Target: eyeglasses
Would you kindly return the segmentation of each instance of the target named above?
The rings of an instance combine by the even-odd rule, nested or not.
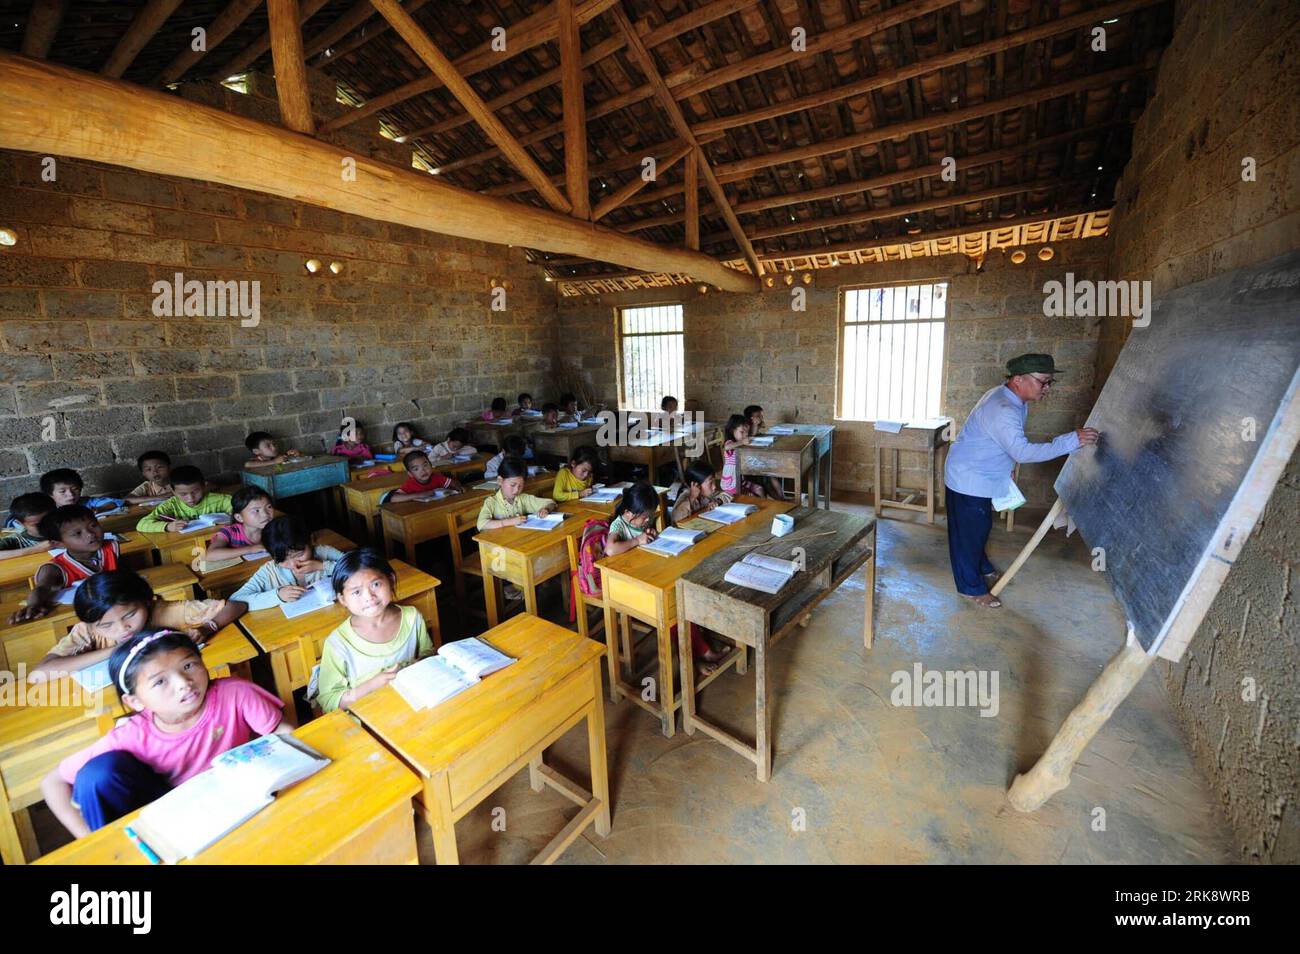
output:
[[[1027,376],[1036,382],[1043,388],[1050,388],[1054,383],[1054,379],[1050,378],[1045,380],[1037,377],[1031,374]]]

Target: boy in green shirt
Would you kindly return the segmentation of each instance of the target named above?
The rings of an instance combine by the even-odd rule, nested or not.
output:
[[[208,492],[204,476],[198,468],[190,465],[185,465],[173,469],[171,479],[174,495],[140,520],[136,528],[143,532],[178,532],[184,530],[191,520],[206,514],[231,512],[231,496],[224,494]]]

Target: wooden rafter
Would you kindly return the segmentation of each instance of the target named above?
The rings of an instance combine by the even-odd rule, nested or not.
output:
[[[610,10],[626,40],[630,51],[642,72],[655,89],[657,99],[668,114],[671,123],[680,138],[697,149],[697,166],[706,186],[723,217],[752,274],[760,278],[763,273],[750,241],[746,236],[721,186],[718,182],[677,102],[666,85],[653,59],[620,6],[616,5]]]
[[[685,220],[686,248],[699,251],[700,247],[700,213],[698,192],[699,188],[699,170],[704,160],[697,147],[692,153],[685,168],[685,178],[684,185],[685,201],[684,216]]]
[[[36,0],[28,16],[21,46],[21,54],[38,59],[44,59],[48,53],[61,24],[68,5],[67,0]]]
[[[662,167],[667,157],[687,144],[678,138],[668,141],[641,147],[629,153],[589,166],[589,174],[594,177],[608,173],[618,172],[641,165],[646,156],[654,157],[658,166]],[[504,197],[532,190],[531,183],[521,182],[481,190],[484,195]],[[565,178],[562,174],[549,178],[553,185],[564,185]]]
[[[149,0],[136,15],[127,31],[120,39],[100,71],[102,75],[113,78],[119,78],[180,4],[180,0]]]
[[[574,216],[583,219],[592,218],[589,193],[587,135],[583,86],[583,71],[580,34],[575,8],[575,0],[557,0],[557,26],[562,74],[562,94],[564,133],[564,153],[566,176],[566,191]]]
[[[447,89],[476,120],[486,134],[501,150],[518,172],[536,188],[548,205],[560,212],[569,213],[574,207],[550,181],[546,174],[491,111],[452,63],[441,51],[421,26],[402,8],[397,0],[371,0],[372,4]]]
[[[558,35],[558,24],[553,3],[544,10],[530,16],[507,29],[507,52],[503,54],[493,49],[491,41],[487,41],[456,60],[453,65],[461,75],[466,76],[485,70],[500,63],[504,58],[515,57],[543,43],[554,41]],[[444,85],[436,73],[410,81],[393,90],[367,99],[364,105],[348,112],[333,120],[323,128],[327,130],[341,128],[366,118],[400,103]],[[583,0],[577,11],[577,20],[583,25],[618,0]]]
[[[269,30],[251,44],[243,49],[219,69],[218,76],[229,76],[245,71],[260,57],[271,49],[271,35]],[[300,25],[305,25],[329,0],[305,0],[300,7]]]
[[[592,220],[597,221],[624,204],[653,180],[646,180],[639,173],[628,182],[598,204],[592,214]],[[656,178],[668,171],[694,150],[694,146],[688,144],[669,154],[662,163],[656,163]]]
[[[315,65],[325,67],[339,61],[344,57],[391,30],[391,26],[381,17],[373,23],[365,24],[366,28],[364,32],[344,42],[332,44],[331,55],[327,57],[322,55]],[[427,4],[430,0],[408,0],[404,7],[412,15]],[[344,16],[352,16],[357,12],[355,7]]]
[[[366,217],[464,238],[499,244],[504,243],[603,260],[634,269],[685,273],[726,290],[751,291],[758,287],[754,278],[698,252],[648,243],[572,217],[460,189],[428,175],[348,152],[330,144],[163,93],[0,51],[0,148],[65,156],[261,192]],[[355,162],[356,181],[343,181],[339,173],[346,158]]]
[[[151,85],[162,86],[178,81],[192,67],[229,37],[247,18],[261,4],[262,0],[232,0],[206,28],[205,50],[194,50],[191,44],[183,50],[151,81]]]
[[[282,123],[289,129],[310,135],[315,132],[306,73],[298,0],[267,0],[269,26],[272,39],[272,54]]]
[[[358,0],[354,5],[342,14],[332,23],[311,37],[304,40],[304,51],[308,59],[327,49],[331,50],[331,59],[339,54],[332,49],[333,45],[375,16],[375,11],[369,0]],[[413,14],[421,4],[407,3],[406,9]],[[367,29],[366,40],[372,39],[377,33]]]

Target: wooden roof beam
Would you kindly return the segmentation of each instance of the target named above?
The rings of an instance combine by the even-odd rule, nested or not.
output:
[[[102,75],[112,78],[119,78],[134,61],[140,52],[154,36],[180,4],[180,0],[149,0],[136,15],[127,31],[120,39],[100,71]]]
[[[364,33],[344,42],[336,44],[333,40],[326,46],[332,46],[331,55],[327,57],[322,55],[314,65],[321,67],[326,67],[340,60],[355,50],[376,38],[387,33],[392,28],[384,19],[378,18],[374,23],[368,24],[364,20],[356,26],[366,26]],[[427,4],[430,0],[408,0],[404,8],[412,15]],[[357,15],[360,2],[344,14],[343,18],[351,19]],[[370,0],[365,0],[368,6]],[[321,47],[322,51],[327,47]]]
[[[268,17],[272,43],[273,63],[282,124],[296,132],[313,135],[315,128],[311,107],[302,40],[298,0],[267,0]]]
[[[151,85],[164,86],[176,82],[207,54],[211,52],[233,33],[260,4],[263,0],[232,0],[205,29],[205,49],[197,51],[188,45],[158,74],[151,81]]]
[[[471,86],[431,39],[426,31],[402,8],[397,0],[371,0],[372,4],[447,89],[476,120],[487,136],[493,141],[519,173],[537,189],[546,203],[556,210],[565,213],[572,211],[573,205],[550,181],[546,174],[486,105]]]
[[[592,218],[589,191],[588,168],[587,127],[583,89],[581,39],[575,9],[575,0],[557,0],[557,26],[562,75],[562,101],[564,136],[564,157],[566,180],[566,192],[574,216],[581,219]]]
[[[517,245],[562,254],[599,258],[628,268],[654,272],[680,272],[730,291],[756,291],[756,279],[700,253],[649,243],[604,227],[507,200],[497,199],[452,186],[424,173],[399,168],[284,129],[141,87],[0,51],[0,148],[71,157],[165,175],[196,179],[269,194],[361,216],[488,243]],[[338,172],[345,158],[355,160],[356,181],[344,181]]]
[[[61,24],[68,5],[67,0],[36,0],[28,15],[20,51],[23,55],[37,59],[43,59],[47,56]]]
[[[269,30],[214,72],[219,76],[224,77],[234,75],[245,71],[259,58],[271,48],[271,35]],[[301,4],[300,25],[305,25],[329,0],[306,0]]]
[[[624,204],[653,180],[646,180],[638,173],[633,179],[604,199],[597,205],[591,217],[593,221],[597,221]],[[662,163],[656,163],[656,176],[668,171],[686,156],[694,151],[695,147],[687,144],[667,156]]]

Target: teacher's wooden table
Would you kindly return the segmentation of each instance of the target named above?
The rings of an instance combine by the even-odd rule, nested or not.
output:
[[[602,836],[610,834],[611,822],[600,665],[602,645],[526,613],[484,632],[480,638],[518,661],[432,709],[413,710],[390,685],[363,697],[351,707],[352,713],[421,777],[423,788],[416,801],[431,829],[438,864],[459,863],[454,824],[527,765],[533,791],[548,785],[580,807],[578,814],[552,839],[532,863],[553,863],[589,824]],[[587,729],[592,789],[590,793],[545,764],[544,751],[585,718]]]
[[[806,424],[786,424],[774,426],[793,429],[795,435],[807,435],[814,438],[813,452],[816,481],[821,499],[821,506],[825,509],[830,509],[833,472],[833,437],[836,426],[827,424],[804,423]],[[817,505],[816,500],[810,500],[811,505]]]
[[[810,502],[816,502],[819,486],[819,474],[816,465],[816,437],[809,434],[773,435],[773,442],[767,446],[746,444],[737,448],[738,468],[744,477],[767,476],[794,480],[795,502],[800,502],[804,487],[804,477],[811,472]]]
[[[874,481],[875,513],[878,518],[884,509],[889,507],[926,513],[926,523],[933,523],[937,502],[937,487],[942,484],[942,460],[947,458],[939,453],[942,448],[946,456],[947,442],[944,435],[952,425],[952,418],[941,417],[905,424],[896,432],[881,429],[879,421],[874,426]],[[926,488],[911,489],[899,486],[900,454],[903,450],[926,454]],[[893,451],[893,496],[888,497],[883,494],[882,473],[882,453],[887,450]],[[925,504],[914,503],[915,498],[925,493]]]
[[[420,790],[419,779],[368,732],[343,713],[332,712],[301,727],[292,734],[302,742],[331,760],[322,770],[278,794],[273,803],[186,863],[249,865],[356,864],[416,864],[418,860],[411,800]],[[138,810],[46,856],[39,863],[66,865],[141,865],[149,862],[122,830],[138,817]]]
[[[766,529],[736,541],[735,549],[711,555],[678,579],[677,588],[679,651],[681,656],[683,728],[689,735],[697,728],[755,763],[759,781],[770,779],[772,751],[768,648],[804,622],[811,611],[860,567],[866,566],[864,644],[869,650],[873,640],[876,522],[874,517],[802,507],[790,512],[796,528],[784,537],[772,537]],[[706,627],[756,651],[756,743],[752,747],[695,712],[696,685],[688,632],[690,622]],[[796,548],[802,549],[805,566],[776,595],[726,582],[724,577],[731,565],[749,553],[760,553],[786,559],[797,558]]]
[[[602,426],[597,424],[580,424],[575,427],[559,427],[553,428],[539,427],[532,430],[529,436],[533,443],[534,452],[539,461],[546,456],[558,457],[567,462],[576,448],[583,445],[595,445],[597,434]]]

